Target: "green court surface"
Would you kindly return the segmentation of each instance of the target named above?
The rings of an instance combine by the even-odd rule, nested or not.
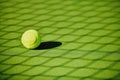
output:
[[[120,0],[0,0],[0,80],[120,80]],[[22,33],[29,29],[36,29],[40,34],[43,42],[51,41],[54,42],[61,42],[63,45],[49,49],[39,49],[31,50],[24,48],[20,41]]]

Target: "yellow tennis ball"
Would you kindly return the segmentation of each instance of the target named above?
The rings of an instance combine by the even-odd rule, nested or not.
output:
[[[41,40],[39,34],[36,30],[28,30],[24,32],[22,36],[21,41],[24,46],[25,47],[29,49],[33,49],[37,48],[40,44]]]

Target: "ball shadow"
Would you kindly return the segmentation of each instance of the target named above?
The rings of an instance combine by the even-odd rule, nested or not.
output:
[[[54,48],[59,46],[63,44],[61,42],[53,41],[46,41],[48,42],[43,42],[36,48],[34,49],[37,50],[42,50]]]

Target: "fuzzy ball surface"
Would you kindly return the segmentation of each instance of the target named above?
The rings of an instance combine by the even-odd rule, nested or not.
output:
[[[40,44],[41,43],[41,39],[39,35],[38,31],[34,30],[33,28],[32,30],[28,30],[24,32],[22,36],[21,41],[24,46],[25,47],[29,49],[33,49],[37,48]]]

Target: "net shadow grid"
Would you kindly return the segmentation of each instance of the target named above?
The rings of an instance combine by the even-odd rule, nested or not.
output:
[[[106,0],[102,1],[92,0],[62,0],[31,0],[33,1],[25,0],[11,0],[9,1],[5,0],[1,0],[0,3],[0,80],[120,80],[120,45],[120,35],[119,37],[120,31],[120,21],[119,16],[120,10],[120,4],[119,0]],[[22,33],[29,29],[35,29],[39,31],[43,42],[48,41],[57,41],[62,42],[62,45],[56,48],[45,50],[29,50],[24,48],[21,43],[20,40]]]

